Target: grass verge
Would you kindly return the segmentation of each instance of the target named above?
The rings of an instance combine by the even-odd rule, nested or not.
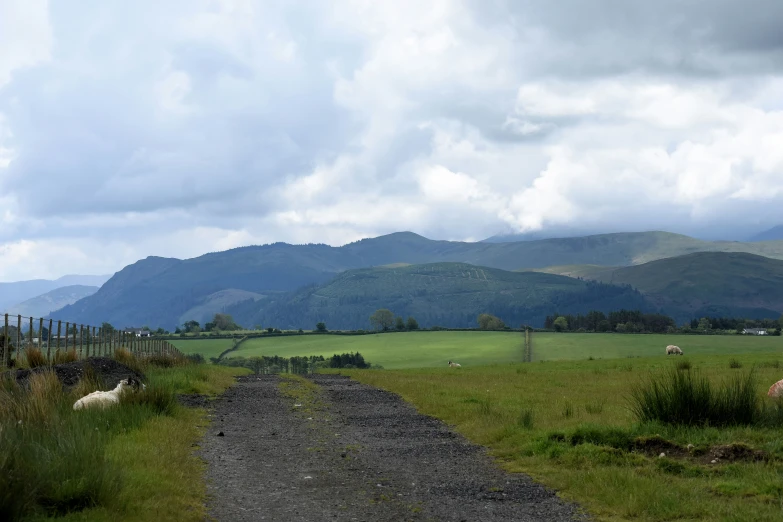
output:
[[[191,452],[206,426],[205,410],[180,408],[176,401],[176,393],[219,393],[231,384],[234,375],[246,372],[240,369],[187,365],[167,368],[147,367],[148,389],[123,398],[121,405],[104,410],[72,411],[72,403],[83,391],[64,392],[52,372],[44,372],[31,378],[29,390],[4,381],[0,393],[0,520],[74,520],[87,521],[120,520],[204,520],[203,504],[205,489],[202,480],[202,464]]]
[[[474,442],[486,446],[506,470],[526,473],[543,483],[558,490],[560,495],[581,504],[600,520],[737,520],[771,521],[783,519],[783,440],[778,429],[762,423],[718,426],[637,421],[629,401],[633,389],[650,372],[678,372],[673,361],[661,358],[603,361],[551,362],[497,366],[431,369],[370,371],[340,370],[362,382],[396,392],[423,413],[440,418]],[[690,356],[691,365],[715,385],[741,377],[728,363],[733,357],[749,368],[754,367],[758,382],[753,395],[770,410],[782,408],[764,395],[769,384],[779,379],[779,370],[768,362],[779,354],[720,355]],[[716,385],[712,394],[719,400],[732,392],[740,403],[747,394],[741,387],[725,393]]]

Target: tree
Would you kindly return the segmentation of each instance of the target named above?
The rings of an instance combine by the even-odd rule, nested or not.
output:
[[[115,332],[115,328],[111,324],[107,322],[103,322],[101,326],[101,329],[103,333],[109,335],[114,333]]]
[[[318,322],[316,325],[316,330],[319,332],[326,332],[327,330],[325,322]]]
[[[395,326],[396,330],[401,331],[405,330],[406,326],[405,327],[405,322],[402,317],[398,316],[395,320]]]
[[[217,313],[214,315],[213,322],[216,329],[226,331],[230,331],[241,330],[241,327],[235,322],[230,314]]]
[[[553,323],[553,325],[554,329],[558,332],[562,332],[563,331],[568,330],[568,322],[566,318],[562,316],[558,316]]]
[[[782,330],[783,328],[783,314],[781,314],[781,318],[780,316],[778,323],[779,321],[779,326]]]
[[[371,324],[378,330],[387,331],[394,325],[394,321],[395,319],[393,314],[390,310],[386,309],[379,309],[371,315],[369,319]]]
[[[186,333],[196,333],[200,332],[201,328],[200,327],[200,323],[194,320],[190,320],[183,324],[183,331]]]
[[[418,323],[416,319],[410,316],[409,316],[407,320],[406,327],[409,331],[417,330],[419,327]]]
[[[159,327],[155,332],[156,335],[163,335],[166,333],[164,329],[161,327]]]
[[[182,332],[180,328],[178,327],[176,327],[174,333],[177,334],[181,334]]]
[[[503,329],[505,325],[502,320],[497,317],[490,314],[483,313],[479,315],[477,321],[480,329],[485,330],[496,330]]]
[[[711,323],[709,319],[705,317],[704,317],[699,320],[697,327],[698,330],[703,331],[707,331],[711,330]]]

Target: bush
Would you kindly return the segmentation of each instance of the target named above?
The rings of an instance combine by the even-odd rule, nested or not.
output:
[[[63,364],[77,361],[78,357],[77,353],[75,349],[71,349],[66,351],[64,350],[56,351],[55,354],[53,364]]]
[[[188,361],[195,364],[201,364],[205,363],[205,359],[203,355],[199,353],[193,353],[195,354],[190,354],[185,356]]]
[[[742,368],[742,363],[735,359],[731,359],[729,363],[729,367],[732,369],[738,369]]]
[[[48,361],[46,357],[43,353],[39,348],[30,348],[24,351],[24,365],[29,368],[33,368],[42,367],[48,365]]]
[[[753,372],[735,376],[720,386],[714,386],[703,376],[696,372],[672,370],[653,376],[648,381],[634,388],[630,397],[631,409],[639,421],[658,421],[669,424],[703,426],[751,425],[762,421],[765,416],[764,408],[757,393],[757,381]]]

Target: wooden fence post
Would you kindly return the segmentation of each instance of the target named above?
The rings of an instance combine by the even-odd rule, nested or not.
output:
[[[72,336],[73,342],[73,347],[74,353],[76,350],[76,342],[77,330],[75,322],[73,325],[73,338]]]
[[[38,338],[39,340],[38,344],[41,351],[43,354],[43,318],[39,318],[39,334]]]
[[[17,326],[17,340],[16,344],[17,356],[17,362],[21,353],[22,348],[21,344],[22,336],[21,328],[22,330],[22,324],[21,315],[18,315]]]
[[[47,358],[50,363],[51,361],[51,345],[52,335],[53,325],[53,321],[51,318],[49,321],[48,335],[47,346]]]
[[[93,344],[92,346],[93,356],[99,355],[97,353],[97,344],[96,327],[92,326],[92,334],[93,334],[91,339]]]
[[[33,346],[34,333],[33,324],[33,317],[29,317],[29,330],[28,343],[31,349]]]
[[[61,328],[62,324],[61,320],[58,320],[57,337],[57,339],[55,357],[59,354],[60,348]]]
[[[70,323],[66,322],[65,327],[65,341],[64,350],[67,354],[68,350],[69,330],[69,328]]]
[[[5,321],[3,337],[4,337],[3,350],[3,362],[2,366],[6,367],[10,367],[10,348],[9,325],[9,317],[7,313],[5,315]]]
[[[83,353],[84,335],[84,325],[80,325],[79,332],[79,358],[83,358],[84,352]],[[76,334],[74,330],[74,338]],[[74,345],[75,347],[75,343],[74,341]]]

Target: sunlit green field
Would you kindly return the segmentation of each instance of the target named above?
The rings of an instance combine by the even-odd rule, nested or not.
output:
[[[188,354],[195,353],[200,353],[208,360],[212,357],[218,357],[224,351],[232,347],[235,340],[228,338],[222,339],[199,339],[187,340],[177,339],[169,341],[177,348],[184,353]]]
[[[471,366],[522,361],[522,334],[503,332],[403,332],[359,336],[311,335],[282,337],[252,338],[244,342],[237,351],[230,353],[228,357],[324,355],[358,351],[370,362],[388,369],[417,368],[445,366],[450,359],[466,366]],[[550,360],[610,359],[633,357],[663,356],[667,344],[679,345],[687,355],[720,354],[783,353],[783,337],[737,336],[636,335],[608,334],[536,333],[533,337],[533,361]],[[216,356],[233,344],[231,339],[175,341],[175,345],[186,353],[200,352],[207,358]]]
[[[639,424],[629,408],[630,390],[652,373],[689,361],[695,372],[704,372],[715,384],[756,367],[758,399],[773,404],[766,396],[768,386],[783,377],[783,357],[773,339],[756,339],[772,350],[762,354],[750,340],[738,339],[734,355],[713,353],[728,350],[729,342],[717,349],[694,341],[727,341],[735,338],[693,337],[684,357],[667,357],[656,347],[654,357],[589,360],[572,345],[557,345],[557,339],[578,340],[578,336],[541,336],[561,357],[571,352],[581,360],[502,364],[492,366],[374,371],[370,370],[338,370],[360,381],[398,393],[422,413],[438,417],[475,442],[487,446],[507,470],[526,473],[559,491],[560,495],[578,502],[601,520],[637,520],[764,521],[783,520],[783,439],[780,428],[758,427],[673,427],[658,423]],[[647,453],[625,449],[616,440],[640,441],[657,435],[684,448],[689,443],[708,453],[701,457],[671,454],[659,459],[657,448]],[[707,455],[717,446],[740,442],[766,453],[772,461],[722,460],[713,465]],[[652,348],[641,343],[626,349],[637,355]],[[620,355],[616,347],[606,342],[604,354]],[[647,339],[641,336],[614,336],[627,341]],[[649,336],[660,344],[667,338]],[[613,336],[595,336],[605,340]]]

